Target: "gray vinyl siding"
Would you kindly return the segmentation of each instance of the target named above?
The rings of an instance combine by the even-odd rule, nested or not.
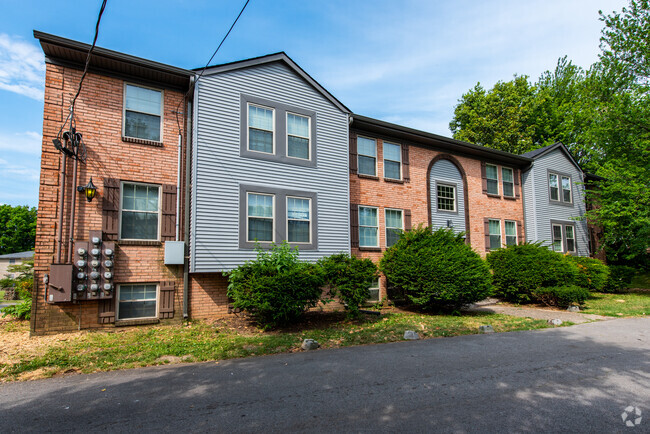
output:
[[[448,160],[442,159],[434,163],[431,169],[429,179],[430,191],[431,217],[431,224],[433,228],[447,227],[447,220],[452,220],[454,232],[465,232],[466,230],[464,191],[462,175],[453,163]],[[454,185],[456,188],[456,205],[457,211],[454,213],[443,211],[438,211],[437,206],[437,183],[448,185]]]
[[[191,272],[216,272],[230,270],[257,256],[254,250],[239,248],[239,215],[240,185],[257,185],[262,187],[312,192],[317,194],[318,250],[300,251],[300,258],[311,261],[338,252],[350,252],[348,141],[348,116],[281,62],[276,62],[205,76],[199,82],[196,92],[196,132],[193,143],[193,188],[192,193],[193,215],[191,226]],[[276,161],[268,161],[240,156],[240,116],[242,94],[267,100],[315,112],[317,167],[307,167]],[[277,221],[278,226],[287,222]]]
[[[583,174],[567,157],[561,149],[556,149],[534,160],[533,167],[523,174],[523,189],[526,224],[526,237],[528,241],[543,241],[544,245],[551,246],[551,220],[575,225],[576,237],[577,253],[581,256],[588,256],[589,252],[587,222],[583,220],[575,220],[575,218],[583,216],[585,212]],[[548,177],[548,170],[562,174],[569,174],[571,178],[571,184],[573,204],[569,206],[554,203],[549,200]]]

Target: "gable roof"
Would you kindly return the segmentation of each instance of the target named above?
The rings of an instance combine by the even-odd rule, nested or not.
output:
[[[176,67],[137,57],[95,46],[90,61],[89,70],[92,72],[117,75],[127,77],[132,77],[158,84],[162,84],[176,89],[187,90],[190,84],[190,79],[195,75],[194,71]],[[48,63],[83,69],[91,45],[34,30],[33,35],[40,43]]]
[[[0,259],[25,259],[32,258],[34,255],[34,251],[23,251],[25,252],[20,252],[1,255],[0,254]]]
[[[522,154],[522,156],[530,158],[534,160],[539,158],[557,149],[559,149],[565,154],[569,161],[573,163],[582,173],[582,169],[563,143],[559,142],[555,142],[557,143],[550,145],[530,151],[526,153]]]
[[[208,67],[203,75],[212,75],[234,70],[248,68],[275,62],[283,63],[291,69],[304,80],[327,99],[340,110],[345,113],[351,113],[351,111],[328,91],[323,87],[299,66],[284,52],[280,52],[272,54],[214,66]],[[204,68],[196,68],[194,71],[202,70]]]
[[[426,145],[455,153],[461,153],[478,158],[505,163],[520,167],[525,167],[530,165],[533,160],[527,156],[523,156],[481,146],[439,135],[368,117],[356,114],[352,114],[352,127],[359,129],[414,142],[420,145]]]

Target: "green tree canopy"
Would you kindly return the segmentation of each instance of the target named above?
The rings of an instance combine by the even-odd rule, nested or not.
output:
[[[0,205],[0,254],[5,254],[33,250],[35,245],[36,219],[37,213],[36,208],[30,208],[26,206],[20,206]]]

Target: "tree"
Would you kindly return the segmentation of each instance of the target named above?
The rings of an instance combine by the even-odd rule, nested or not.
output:
[[[30,208],[26,206],[19,206],[13,207],[9,205],[0,205],[0,254],[12,253],[33,250],[35,245],[36,220],[37,214],[36,208]]]

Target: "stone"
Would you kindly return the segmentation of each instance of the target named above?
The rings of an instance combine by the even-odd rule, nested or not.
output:
[[[411,330],[407,330],[404,334],[404,339],[409,340],[419,340],[420,338],[417,332]]]
[[[562,320],[558,319],[550,319],[546,322],[549,322],[547,323],[554,326],[558,326],[562,324],[563,322]]]
[[[567,311],[572,312],[579,312],[580,310],[579,306],[574,305],[567,307]]]
[[[483,325],[479,326],[479,332],[484,333],[494,333],[494,330],[492,326],[490,325]]]
[[[304,339],[302,344],[301,347],[303,350],[314,350],[320,347],[320,345],[316,340],[312,339]]]

